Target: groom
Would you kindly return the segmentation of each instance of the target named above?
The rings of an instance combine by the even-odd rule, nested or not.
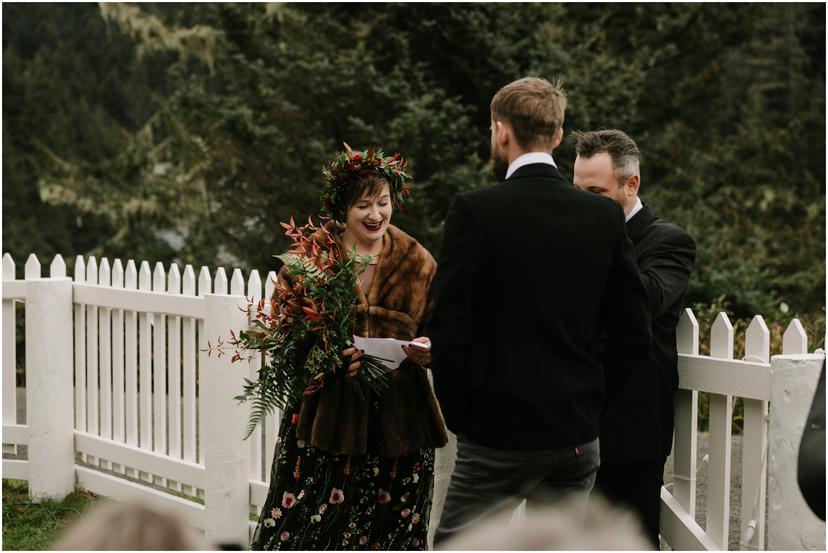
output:
[[[598,358],[599,343],[616,354],[630,358],[644,356],[650,347],[650,322],[646,294],[636,267],[632,246],[625,234],[624,213],[615,201],[578,190],[558,172],[551,154],[561,141],[566,98],[562,88],[543,79],[529,77],[512,82],[497,92],[491,103],[492,169],[500,184],[456,195],[449,207],[435,281],[435,306],[429,329],[433,345],[432,367],[436,391],[448,428],[457,434],[457,457],[435,541],[435,545],[497,510],[515,505],[524,498],[534,502],[552,502],[568,497],[584,507],[599,465],[599,416],[604,403],[604,369]]]

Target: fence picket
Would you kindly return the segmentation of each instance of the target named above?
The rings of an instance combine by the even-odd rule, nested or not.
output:
[[[85,305],[76,303],[73,305],[74,315],[74,356],[75,378],[75,428],[80,431],[87,431],[86,394],[86,346]],[[82,256],[78,255],[75,260],[74,271],[74,283],[86,283],[86,265]],[[81,461],[85,458],[82,454]]]
[[[207,338],[205,335],[204,323],[203,319],[199,319],[197,323],[197,329],[198,367],[196,380],[197,384],[197,397],[198,399],[196,408],[197,418],[196,430],[197,432],[198,456],[198,462],[204,464],[205,452],[204,447],[205,441],[201,432],[201,426],[205,418],[205,413],[207,406],[201,401],[202,395],[202,388],[199,378],[202,373],[203,368],[207,362],[207,353],[204,351],[207,346]],[[206,294],[212,293],[212,288],[213,284],[210,272],[207,267],[202,267],[199,274],[198,283],[197,294],[202,297]]]
[[[764,550],[766,497],[768,430],[768,401],[744,399],[741,508],[740,527],[740,542],[742,550]],[[768,363],[770,359],[770,332],[761,316],[756,315],[746,331],[745,344],[745,360]]]
[[[87,404],[87,431],[96,436],[99,432],[99,417],[98,358],[98,307],[92,306],[86,306],[86,337],[87,341],[86,372]],[[86,282],[90,284],[98,284],[98,265],[96,257],[90,256],[87,261],[86,274]],[[88,456],[86,461],[92,464],[97,464],[95,458]]]
[[[182,415],[183,437],[183,459],[189,461],[196,462],[196,330],[195,319],[187,317],[182,321],[183,331],[183,411]],[[183,295],[194,296],[196,289],[196,282],[193,267],[189,264],[185,266],[182,288]]]
[[[2,394],[3,402],[2,413],[4,425],[13,425],[17,423],[16,380],[17,365],[16,352],[16,303],[14,299],[4,300],[2,302],[2,344],[3,348],[2,361]],[[2,258],[2,281],[8,281],[16,280],[14,259],[7,252]],[[16,446],[12,444],[4,444],[3,449],[4,453],[16,454],[17,450]]]
[[[152,393],[151,323],[148,313],[138,312],[138,327],[139,339],[138,343],[139,353],[139,388],[138,392],[139,404],[139,447],[145,449],[152,450],[153,445],[152,434],[152,412],[153,408]],[[139,268],[138,290],[151,291],[151,275],[148,261],[142,261]],[[146,474],[142,473],[142,478],[146,478]]]
[[[50,269],[49,273],[51,278],[62,278],[66,277],[66,265],[64,260],[60,254],[56,254],[53,259],[50,265]]]
[[[124,403],[125,399],[124,364],[124,314],[122,309],[112,309],[112,388],[113,440],[117,442],[124,442],[125,438],[124,429]],[[112,288],[124,289],[124,273],[121,259],[115,259],[112,266]]]
[[[808,340],[807,335],[799,319],[794,318],[790,323],[783,335],[782,355],[804,354],[808,354]]]
[[[270,470],[275,454],[276,439],[279,431],[279,422],[281,419],[281,412],[277,410],[275,413],[269,414],[265,417],[264,431],[264,475],[263,481],[269,482],[270,474]],[[270,298],[272,298],[277,280],[277,273],[269,270],[265,284],[266,311],[271,312]],[[267,362],[269,358],[265,355],[262,362]]]
[[[169,392],[168,401],[169,411],[168,415],[169,423],[169,455],[176,458],[181,458],[181,333],[181,317],[169,316],[167,321],[168,339],[168,382]],[[169,294],[181,295],[181,279],[178,265],[173,263],[170,267],[167,290]]]
[[[153,373],[153,451],[165,456],[167,452],[167,367],[166,358],[167,354],[166,347],[166,315],[156,313],[152,315]],[[166,293],[166,274],[162,262],[156,262],[153,274],[153,292]],[[156,479],[157,483],[166,487],[166,479]]]
[[[696,475],[698,391],[681,389],[676,391],[675,400],[674,478],[673,495],[692,519],[695,515]],[[676,331],[678,353],[697,355],[699,350],[699,327],[695,317],[690,309],[685,309],[680,318]]]
[[[709,398],[709,430],[708,503],[706,530],[710,538],[722,549],[727,549],[728,544],[730,492],[731,435],[733,400],[732,396],[710,393]],[[724,359],[733,359],[734,331],[726,313],[719,313],[711,329],[710,357]]]
[[[219,267],[216,271],[213,288],[213,293],[219,295],[228,295],[228,281],[226,273],[224,267]]]
[[[100,358],[99,367],[100,389],[99,396],[100,402],[100,435],[108,439],[112,439],[112,366],[111,315],[111,308],[102,307],[98,309],[99,313],[98,323],[99,327],[99,348]],[[102,286],[111,287],[111,273],[108,258],[101,258],[98,277],[98,283]],[[101,460],[101,468],[109,469],[110,465],[108,461]]]
[[[139,447],[139,425],[138,352],[138,317],[136,311],[128,310],[124,312],[125,322],[125,425],[126,443],[131,446]],[[138,274],[134,260],[130,259],[127,264],[124,283],[124,289],[135,290],[138,286]],[[135,472],[130,469],[127,474],[133,476]]]
[[[263,427],[259,426],[249,440],[250,444],[250,475],[253,480],[263,480],[262,465],[262,455]],[[249,276],[247,284],[247,295],[253,303],[248,321],[255,312],[254,310],[262,296],[262,284],[261,279],[257,270],[252,270]],[[248,377],[255,381],[258,377],[258,369],[261,365],[263,359],[261,354],[256,354],[248,363]],[[233,294],[237,294],[233,288],[231,285],[231,290]],[[234,271],[233,283],[236,276]]]

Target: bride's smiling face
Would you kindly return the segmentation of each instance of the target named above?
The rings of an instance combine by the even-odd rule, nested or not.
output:
[[[347,212],[346,226],[354,237],[360,242],[368,244],[381,240],[387,230],[392,213],[392,206],[388,183],[386,182],[377,189],[375,194],[369,196],[370,190],[351,204]]]

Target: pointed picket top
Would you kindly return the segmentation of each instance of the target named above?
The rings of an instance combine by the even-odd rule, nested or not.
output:
[[[686,354],[698,355],[699,349],[699,325],[691,309],[685,308],[680,317],[676,330],[676,334],[677,352]]]
[[[97,260],[95,256],[90,256],[87,262],[86,269],[86,282],[92,284],[98,284],[98,265]]]
[[[61,255],[56,254],[53,259],[50,265],[50,271],[49,273],[51,278],[61,278],[66,277],[66,265]]]
[[[243,275],[239,268],[235,268],[232,274],[230,282],[230,295],[245,295],[245,285]]]
[[[5,253],[3,256],[2,265],[2,280],[16,280],[15,269],[15,264],[13,259],[9,253]]]
[[[166,292],[166,275],[163,263],[159,262],[156,262],[153,273],[153,291],[158,292]]]
[[[143,290],[151,290],[151,273],[149,264],[146,260],[141,262],[139,269],[138,276],[138,289]]]
[[[39,261],[36,255],[33,253],[29,255],[29,256],[24,266],[24,278],[28,280],[29,279],[36,279],[41,277],[41,266]]]
[[[785,355],[804,354],[808,353],[808,340],[807,335],[799,319],[794,318],[790,323],[783,335],[783,340],[782,353]]]
[[[185,295],[194,296],[196,287],[196,281],[193,268],[191,264],[186,264],[184,272],[182,286],[182,293]]]
[[[768,363],[770,356],[770,333],[768,328],[761,315],[755,315],[746,331],[745,338],[745,360],[757,362]]]
[[[116,258],[113,263],[112,270],[112,288],[124,288],[124,272],[121,260]]]
[[[172,263],[168,274],[168,278],[167,291],[173,294],[181,294],[181,277],[179,269],[177,264]]]
[[[227,295],[228,291],[228,282],[225,270],[223,267],[219,267],[216,272],[214,284],[214,294],[219,295]]]
[[[83,258],[81,255],[77,255],[75,260],[74,269],[74,282],[86,282],[86,266]]]
[[[101,258],[100,265],[98,273],[98,280],[100,285],[105,286],[111,286],[111,272],[109,263],[108,258]]]
[[[260,276],[258,270],[253,269],[250,273],[247,284],[247,295],[251,297],[253,302],[257,302],[261,297],[262,285]]]
[[[127,289],[137,289],[137,273],[136,266],[134,260],[130,259],[127,263],[127,267],[125,273],[124,287]]]
[[[733,327],[725,312],[720,312],[713,324],[711,330],[710,356],[716,358],[733,359],[734,332]]]
[[[212,278],[210,272],[208,268],[203,266],[200,271],[198,281],[198,296],[203,296],[212,293]]]

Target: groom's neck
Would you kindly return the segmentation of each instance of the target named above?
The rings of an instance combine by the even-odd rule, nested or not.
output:
[[[507,153],[508,164],[510,165],[519,157],[525,154],[536,152],[549,154],[551,155],[554,150],[550,151],[542,149],[535,149],[533,148],[525,149],[518,146],[513,146]]]

